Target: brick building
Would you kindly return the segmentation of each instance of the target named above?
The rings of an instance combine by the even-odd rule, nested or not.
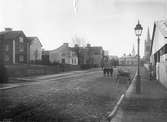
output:
[[[80,65],[87,64],[94,66],[100,66],[101,64],[101,60],[102,62],[104,52],[102,47],[98,46],[92,46],[89,44],[88,43],[86,47],[79,47],[78,49],[79,53],[79,57],[78,55]],[[75,45],[74,50],[76,47]]]
[[[11,64],[28,63],[29,61],[29,54],[30,50],[29,46],[30,44],[27,39],[23,31],[12,31],[12,29],[10,28],[5,28],[5,31],[0,32],[0,37],[2,46],[1,47],[1,51],[2,57],[1,57],[4,61],[5,64]]]

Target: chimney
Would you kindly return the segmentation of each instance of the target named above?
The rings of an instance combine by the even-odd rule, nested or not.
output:
[[[67,47],[69,46],[68,43],[64,43],[64,46]]]
[[[5,31],[12,31],[12,28],[5,28]]]
[[[91,47],[91,45],[89,44],[87,44],[87,47]]]

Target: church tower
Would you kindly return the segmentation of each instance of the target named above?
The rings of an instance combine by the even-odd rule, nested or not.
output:
[[[144,53],[144,57],[146,62],[149,62],[150,55],[151,45],[151,40],[150,36],[149,27],[147,31],[147,36],[145,42]]]

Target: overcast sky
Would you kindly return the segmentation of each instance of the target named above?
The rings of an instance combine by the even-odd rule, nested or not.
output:
[[[137,23],[138,19],[139,19],[144,29],[141,39],[141,55],[143,55],[144,45],[144,41],[146,37],[146,33],[149,26],[152,34],[152,26],[155,20],[159,20],[164,19],[167,15],[167,4],[166,0],[77,0],[75,5],[73,0],[0,0],[0,30],[4,30],[5,27],[10,27],[16,30],[23,30],[27,36],[38,36],[45,49],[54,49],[58,47],[65,42],[70,42],[75,35],[84,39],[91,44],[95,46],[103,46],[104,50],[109,50],[110,55],[115,55],[122,56],[124,53],[129,54],[131,51],[134,43],[135,49],[137,46],[137,39],[134,33],[134,28]]]

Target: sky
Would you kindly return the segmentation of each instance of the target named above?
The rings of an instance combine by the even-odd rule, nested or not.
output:
[[[139,19],[143,28],[143,32],[141,37],[140,44],[141,49],[140,52],[142,57],[144,53],[144,42],[146,38],[148,27],[150,28],[150,32],[152,35],[152,29],[154,21],[165,19],[167,16],[167,4],[166,0],[0,0],[0,31],[3,31],[5,27],[10,27],[14,30],[23,30],[26,36],[37,36],[40,40],[42,44],[44,49],[49,50],[56,49],[64,43],[72,43],[72,39],[76,36],[83,39],[88,43],[89,43],[93,46],[102,46],[104,50],[108,50],[110,55],[114,55],[121,56],[125,53],[127,54],[131,53],[134,44],[135,50],[137,50],[137,38],[135,35],[134,29]]]

